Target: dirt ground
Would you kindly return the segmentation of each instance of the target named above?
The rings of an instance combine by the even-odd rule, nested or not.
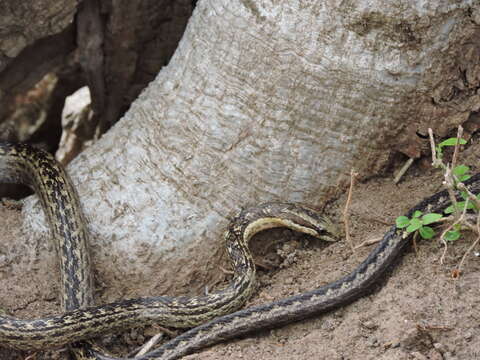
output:
[[[444,248],[438,240],[419,241],[416,252],[409,250],[395,268],[388,279],[379,286],[373,294],[359,300],[348,306],[318,317],[216,346],[185,358],[190,360],[245,359],[255,358],[271,360],[304,359],[353,360],[358,359],[480,360],[480,257],[473,252],[467,259],[462,276],[455,281],[450,274],[474,239],[468,238],[449,246],[444,265],[439,263]],[[326,246],[313,239],[304,239],[286,230],[277,230],[260,236],[262,241],[254,240],[258,262],[264,265],[260,268],[258,291],[247,305],[256,305],[303,292],[335,280],[353,270],[372,250],[375,245],[359,247],[354,254],[344,240]],[[351,208],[351,218],[353,242],[359,244],[366,240],[380,239],[396,218],[422,199],[441,189],[442,174],[415,163],[399,185],[392,184],[391,177],[371,179],[355,187]],[[4,263],[5,252],[13,247],[33,251],[17,240],[21,220],[18,211],[0,207],[0,215],[9,224],[0,239],[0,307],[19,317],[32,317],[54,313],[58,309],[57,292],[48,269],[54,265],[40,261],[33,263],[31,274],[16,274],[14,264]],[[112,344],[111,349],[126,353],[121,343],[129,343],[132,348],[142,343],[155,329],[129,331],[128,335],[112,335],[102,342]],[[20,353],[0,348],[0,359],[66,359],[65,351],[41,353]],[[461,162],[474,167],[480,156],[480,146],[472,146],[463,153]],[[345,194],[325,209],[331,217],[338,219],[346,200]],[[286,236],[289,240],[272,246],[272,239]]]

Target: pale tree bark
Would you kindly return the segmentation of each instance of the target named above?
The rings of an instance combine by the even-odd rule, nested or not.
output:
[[[480,105],[478,90],[480,79],[480,5],[473,1],[406,1],[366,0],[346,2],[328,1],[259,1],[200,0],[172,60],[133,104],[128,113],[92,147],[75,160],[68,169],[79,190],[90,225],[96,267],[101,274],[115,274],[112,288],[130,280],[150,284],[148,290],[171,290],[195,279],[193,289],[199,289],[206,281],[221,278],[216,266],[223,252],[221,236],[231,214],[244,206],[270,200],[299,201],[319,207],[342,190],[352,166],[364,177],[380,173],[397,151],[418,158],[422,144],[415,132],[424,133],[429,126],[441,135],[457,125],[475,117]],[[53,257],[53,251],[37,237],[45,228],[36,198],[27,200],[24,225],[27,241],[45,257]]]

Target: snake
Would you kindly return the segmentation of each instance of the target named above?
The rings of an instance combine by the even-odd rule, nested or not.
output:
[[[95,306],[93,300],[93,286],[89,246],[89,233],[78,195],[66,171],[50,153],[24,144],[0,143],[0,182],[24,184],[32,188],[39,197],[59,259],[62,295],[61,302],[63,313],[45,318],[26,320],[4,315],[0,315],[0,346],[23,350],[47,349],[72,344],[73,354],[78,360],[112,358],[100,353],[91,343],[81,341],[111,332],[153,323],[172,328],[189,329],[239,309],[253,294],[255,282],[255,265],[248,247],[249,239],[260,231],[276,227],[286,227],[328,241],[334,241],[335,225],[327,218],[318,214],[313,209],[295,204],[276,202],[265,203],[242,211],[233,219],[224,235],[225,246],[234,272],[233,278],[228,286],[210,294],[190,297],[182,296],[176,297],[160,296],[131,299]]]
[[[177,359],[216,343],[313,317],[348,304],[372,292],[376,285],[388,276],[409,243],[412,235],[394,225],[384,235],[382,239],[362,263],[347,275],[331,283],[303,293],[265,304],[239,310],[252,295],[255,288],[255,265],[248,247],[249,239],[260,231],[276,227],[285,227],[327,241],[336,241],[338,233],[334,224],[319,212],[305,205],[281,202],[269,202],[244,209],[233,218],[224,234],[224,241],[234,274],[228,286],[210,294],[190,297],[184,296],[175,297],[163,296],[128,299],[97,306],[93,302],[93,289],[89,250],[88,230],[77,193],[68,175],[49,153],[24,144],[0,143],[0,182],[22,183],[31,187],[38,195],[58,252],[62,289],[62,314],[31,320],[24,320],[0,314],[0,346],[23,350],[54,348],[70,344],[77,360],[119,360],[97,350],[88,340],[107,333],[155,323],[165,327],[187,329],[185,332],[135,360],[168,360]],[[450,203],[448,192],[441,191],[420,202],[405,214],[409,219],[416,210],[424,212],[442,212]],[[480,193],[480,173],[465,182],[471,192]]]

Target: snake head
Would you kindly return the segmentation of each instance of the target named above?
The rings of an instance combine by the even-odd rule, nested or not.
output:
[[[316,237],[322,240],[330,242],[334,242],[339,240],[341,236],[341,231],[338,226],[338,225],[332,222],[328,217],[324,216],[322,216],[319,220],[318,227],[319,229],[318,234]]]

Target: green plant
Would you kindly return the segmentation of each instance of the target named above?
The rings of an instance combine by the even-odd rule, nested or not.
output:
[[[404,216],[399,216],[396,220],[396,227],[403,229],[408,233],[418,232],[423,239],[430,239],[435,235],[435,231],[428,225],[446,219],[442,214],[434,213],[423,214],[423,212],[416,210],[411,218]],[[444,148],[452,146],[462,145],[466,144],[466,140],[461,138],[453,137],[440,142],[435,148],[434,165],[445,170],[449,167],[442,161]],[[477,211],[479,210],[473,202],[468,200],[469,195],[464,190],[460,193],[463,200],[451,205],[444,210],[444,214],[453,214],[457,209],[460,214],[464,209]],[[470,167],[462,164],[454,167],[452,171],[455,188],[460,183],[466,181],[471,177],[470,173]],[[445,233],[443,237],[445,241],[451,242],[461,238],[461,224],[455,223],[450,230]],[[476,199],[480,199],[480,194],[478,194]]]
[[[458,240],[461,236],[461,224],[458,223],[453,225],[452,230],[447,231],[444,236],[444,240],[450,242],[452,242]]]
[[[432,152],[432,165],[437,168],[442,168],[444,172],[444,185],[447,191],[452,204],[446,209],[445,214],[453,213],[453,216],[448,215],[448,220],[451,220],[449,225],[443,232],[440,238],[444,246],[444,250],[439,262],[443,265],[448,247],[448,243],[456,240],[461,237],[463,229],[473,232],[476,236],[476,238],[462,257],[457,268],[452,270],[452,277],[457,278],[460,276],[462,267],[467,257],[480,242],[480,197],[469,190],[463,182],[470,178],[469,172],[470,168],[464,165],[456,166],[459,153],[459,145],[466,144],[466,140],[462,139],[463,127],[459,124],[456,137],[445,140],[436,146],[431,127],[428,130]],[[454,146],[453,156],[450,164],[443,163],[443,148],[447,146]],[[470,209],[474,216],[465,214]],[[462,200],[457,201],[458,192]]]
[[[410,219],[405,216],[401,216],[397,217],[396,222],[396,226],[399,228],[405,228],[406,233],[412,233],[418,231],[421,237],[425,239],[431,239],[435,235],[435,231],[431,227],[427,225],[437,222],[443,218],[443,214],[433,213],[423,214],[420,210],[416,210]]]
[[[441,160],[443,157],[443,148],[449,146],[456,146],[457,142],[457,137],[452,137],[454,138],[449,138],[443,141],[436,146],[435,149],[436,154],[437,158]],[[467,141],[463,139],[459,139],[458,143],[459,145],[463,145],[467,143]]]
[[[469,195],[465,192],[463,190],[460,194],[463,200],[456,203],[456,209],[461,212],[463,211],[466,206],[467,211],[468,210],[474,210],[476,213],[479,210],[476,205],[472,202],[471,201],[467,201]],[[450,214],[454,212],[455,211],[455,207],[453,204],[449,206],[444,210],[445,215],[446,214]],[[480,194],[477,194],[475,198],[480,199]]]

